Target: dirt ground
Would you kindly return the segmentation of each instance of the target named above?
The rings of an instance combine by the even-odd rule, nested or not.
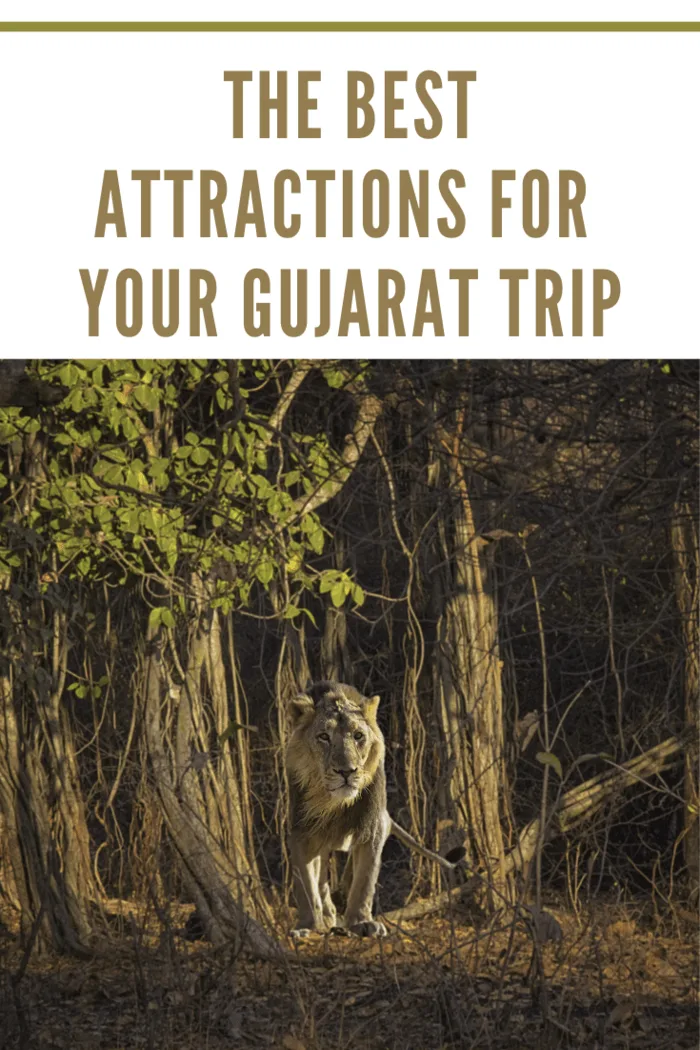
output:
[[[458,914],[395,925],[383,942],[338,936],[312,937],[297,946],[288,941],[289,955],[279,963],[262,962],[199,941],[191,943],[143,916],[132,922],[125,916],[132,906],[124,903],[99,954],[89,961],[32,958],[19,982],[22,954],[9,922],[0,938],[0,1047],[27,1050],[77,1050],[81,1048],[171,1050],[253,1050],[267,1048],[288,1050],[445,1050],[453,1048],[638,1048],[642,1050],[698,1050],[697,919],[687,912],[662,922],[619,907],[596,906],[593,912],[576,916],[551,908],[557,939],[533,951],[533,931],[523,924],[494,920],[476,929]],[[176,921],[184,924],[188,909],[178,909]]]

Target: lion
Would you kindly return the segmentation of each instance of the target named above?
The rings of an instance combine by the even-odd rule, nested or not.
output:
[[[390,817],[386,807],[385,742],[376,718],[380,697],[367,698],[350,685],[323,680],[293,699],[290,706],[291,731],[285,755],[290,791],[290,849],[298,914],[292,936],[299,937],[340,927],[329,887],[329,856],[334,850],[350,852],[341,883],[347,900],[344,919],[344,929],[360,936],[386,936],[385,924],[372,918],[372,907],[385,841],[392,833],[407,845],[451,872],[457,865],[422,846]]]

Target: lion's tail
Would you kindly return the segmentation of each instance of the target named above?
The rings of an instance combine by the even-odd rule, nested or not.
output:
[[[451,852],[455,853],[459,852],[462,856],[457,856],[454,863],[448,860],[420,844],[412,835],[390,818],[390,830],[399,840],[425,857],[431,859],[440,865],[445,870],[453,871],[457,866],[458,862],[466,851],[460,850]]]

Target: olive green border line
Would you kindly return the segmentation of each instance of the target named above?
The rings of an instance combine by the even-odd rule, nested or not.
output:
[[[266,33],[283,32],[336,33],[359,32],[367,33],[410,32],[433,33],[468,33],[555,32],[559,33],[592,32],[599,33],[700,32],[700,21],[540,21],[469,22],[459,21],[432,22],[370,21],[300,21],[240,22],[210,21],[206,22],[130,21],[95,22],[87,21],[42,22],[9,21],[0,23],[0,33],[80,32],[110,33],[115,32],[165,32]]]

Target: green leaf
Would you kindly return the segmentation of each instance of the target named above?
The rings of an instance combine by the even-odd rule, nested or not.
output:
[[[352,586],[351,593],[353,600],[357,606],[363,606],[365,599],[365,593],[363,589],[357,583],[353,583]]]
[[[319,554],[323,553],[324,541],[324,535],[322,529],[319,529],[318,531],[309,536],[309,541],[310,545],[315,552]]]
[[[546,752],[542,751],[537,753],[536,756],[537,761],[544,765],[550,766],[555,769],[560,779],[564,778],[561,763],[558,757],[551,752]]]
[[[339,580],[331,589],[330,594],[333,605],[337,608],[341,607],[343,605],[347,592],[347,585],[345,580]]]
[[[72,507],[76,507],[82,502],[75,489],[73,486],[66,486],[63,492],[63,498],[67,506]]]
[[[268,498],[274,490],[266,477],[256,474],[250,475],[251,490],[254,485],[255,493],[259,498],[264,499]]]
[[[324,535],[322,527],[317,524],[314,530],[307,533],[308,542],[311,547],[316,553],[320,554],[323,552],[324,542]]]
[[[102,457],[116,463],[125,464],[127,463],[127,457],[124,451],[119,448],[113,448],[111,449],[102,450]]]
[[[275,517],[281,509],[282,505],[279,493],[273,491],[273,495],[267,500],[267,512],[271,517]]]
[[[161,608],[161,622],[167,627],[173,628],[175,625],[175,619],[172,612],[169,608]]]
[[[298,572],[302,565],[302,559],[300,554],[295,551],[289,557],[285,564],[285,568],[288,573],[294,573]]]
[[[170,463],[169,459],[158,457],[154,457],[149,460],[148,467],[149,471],[153,474],[167,472]]]
[[[71,363],[67,363],[62,366],[58,374],[60,382],[65,386],[70,387],[76,382],[78,381],[80,374],[78,368]]]
[[[114,431],[116,433],[119,429],[122,416],[122,409],[116,405],[112,405],[107,411],[107,417],[111,427]]]
[[[328,385],[333,389],[337,389],[343,386],[346,380],[345,374],[341,371],[328,369],[324,373],[324,377]]]
[[[233,435],[231,441],[234,450],[242,457],[243,455],[243,446],[240,434],[237,430]]]
[[[92,565],[90,557],[84,557],[79,559],[77,563],[77,569],[78,573],[82,576],[87,576],[89,573]]]
[[[283,619],[288,620],[294,619],[296,617],[300,614],[302,610],[296,606],[290,604],[285,608],[283,615]]]
[[[156,628],[160,625],[162,616],[164,609],[161,607],[154,607],[149,614],[148,625],[150,629]]]
[[[122,432],[127,439],[127,440],[132,441],[139,437],[139,431],[132,419],[128,416],[124,416],[122,419],[121,426]]]
[[[65,403],[76,413],[80,411],[84,404],[83,393],[80,387],[74,387],[73,389],[67,397]]]
[[[259,562],[255,570],[255,574],[258,580],[265,585],[269,584],[274,575],[274,568],[273,563],[269,560]]]
[[[153,411],[158,407],[159,399],[157,390],[150,386],[144,385],[140,385],[135,389],[134,394],[136,401],[144,408],[149,411]]]
[[[92,513],[94,521],[102,527],[111,522],[112,518],[112,511],[105,505],[100,504],[95,506]]]
[[[198,446],[193,449],[190,458],[191,462],[199,466],[202,466],[210,459],[211,455],[209,451],[205,448]]]

